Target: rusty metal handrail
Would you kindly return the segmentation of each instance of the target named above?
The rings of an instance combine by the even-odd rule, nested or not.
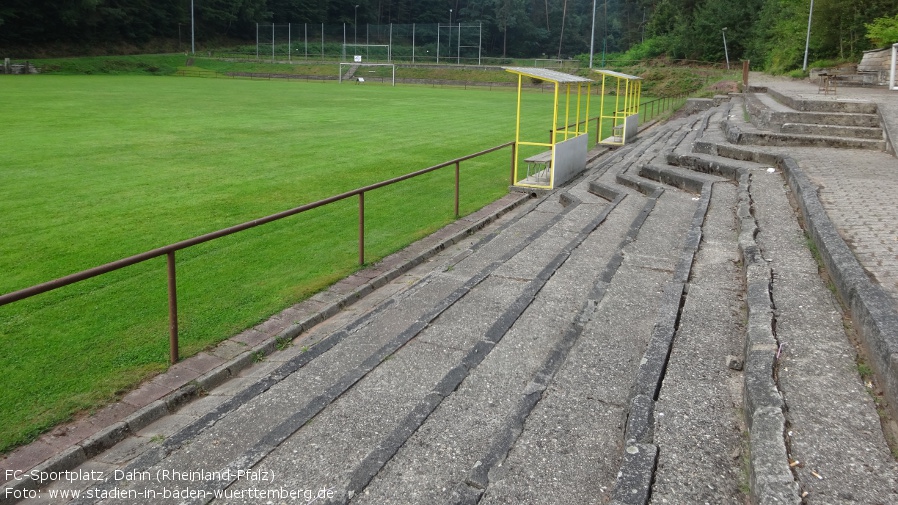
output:
[[[26,288],[0,295],[0,306],[2,306],[155,258],[167,255],[170,349],[170,363],[174,364],[179,360],[178,351],[178,336],[176,282],[175,271],[175,252],[184,249],[251,228],[272,222],[355,196],[359,196],[359,265],[364,264],[364,193],[438,170],[450,166],[455,165],[455,195],[454,206],[455,216],[459,217],[459,191],[460,163],[511,146],[513,150],[512,155],[512,174],[514,170],[514,141],[500,145],[423,169],[336,195],[271,215],[164,246]]]

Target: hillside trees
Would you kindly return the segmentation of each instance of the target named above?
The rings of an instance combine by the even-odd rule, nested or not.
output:
[[[671,58],[723,62],[724,54],[722,29],[726,27],[727,47],[731,61],[747,58],[769,70],[783,71],[801,66],[810,0],[563,0],[194,0],[197,38],[199,45],[222,36],[254,40],[256,23],[390,24],[419,24],[422,32],[436,32],[435,23],[481,23],[484,55],[539,58],[572,57],[589,51],[595,5],[595,53],[618,53],[639,46],[632,54],[642,57],[664,54]],[[157,38],[172,39],[185,32],[190,23],[190,0],[0,0],[0,54],[5,47],[21,48],[60,43],[78,47],[121,42],[135,46]],[[898,0],[815,0],[809,59],[858,58],[862,51],[873,47],[866,31],[874,19],[894,17],[898,12]]]

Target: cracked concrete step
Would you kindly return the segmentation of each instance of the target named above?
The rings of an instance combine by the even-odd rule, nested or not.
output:
[[[877,107],[876,103],[866,100],[862,100],[847,98],[840,98],[833,100],[821,100],[801,98],[781,93],[776,89],[764,87],[752,87],[747,90],[751,93],[767,93],[774,99],[781,104],[795,111],[810,112],[837,112],[859,114],[877,114]]]
[[[661,195],[635,240],[623,249],[621,263],[613,277],[600,285],[602,294],[580,338],[526,423],[518,441],[502,465],[494,468],[481,503],[575,503],[602,502],[610,498],[615,486],[624,442],[624,423],[637,372],[655,323],[665,286],[672,278],[696,205],[689,194],[670,189]]]
[[[751,172],[751,196],[759,230],[757,242],[772,271],[772,298],[775,313],[774,334],[779,344],[773,372],[785,404],[786,431],[785,438],[793,473],[805,503],[888,503],[898,501],[898,468],[886,445],[873,400],[859,379],[854,349],[846,336],[841,312],[834,297],[820,279],[817,265],[807,245],[785,191],[781,174],[755,170]]]
[[[797,111],[777,101],[767,93],[748,93],[747,97],[750,112],[763,117],[762,121],[775,125],[782,125],[788,123],[802,123],[820,125],[855,127],[881,128],[879,117],[874,113],[826,112]]]
[[[697,150],[734,159],[726,160],[707,156],[681,156],[683,163],[707,170],[709,161],[728,166],[733,173],[750,173],[752,208],[759,228],[758,243],[767,262],[761,261],[770,271],[769,280],[760,284],[772,287],[769,297],[774,305],[775,319],[768,323],[774,344],[763,355],[763,370],[752,371],[769,379],[772,371],[775,378],[773,409],[779,413],[780,421],[773,423],[771,408],[765,407],[755,413],[755,425],[751,427],[752,474],[751,489],[754,501],[765,502],[776,495],[790,503],[887,503],[895,500],[896,464],[890,456],[871,400],[860,383],[853,358],[854,351],[843,331],[840,311],[831,294],[824,288],[788,200],[780,173],[735,159],[775,165],[774,155],[752,148],[727,146],[711,135],[711,141],[696,143]],[[792,483],[794,496],[788,498],[783,478]],[[778,443],[782,449],[779,457],[769,450]],[[758,395],[750,384],[746,382],[746,391]],[[783,470],[783,477],[771,465]]]
[[[820,124],[815,124],[792,122],[786,122],[779,127],[778,131],[782,133],[834,137],[852,138],[882,140],[883,136],[883,130],[879,127],[843,126]]]
[[[412,290],[398,295],[395,299],[378,309],[380,317],[364,318],[350,323],[348,328],[317,337],[318,342],[342,335],[344,339],[325,355],[314,360],[282,380],[274,382],[272,396],[279,390],[288,391],[289,395],[273,400],[269,397],[261,397],[247,401],[244,405],[237,405],[222,418],[214,421],[214,430],[199,435],[197,441],[216,449],[207,456],[201,456],[205,468],[224,463],[264,435],[286,416],[283,409],[298,402],[308,402],[349,369],[364,361],[384,341],[367,337],[370,333],[387,335],[398,332],[430,310],[434,300],[441,300],[468,280],[449,271],[431,275]],[[545,202],[529,219],[515,223],[481,248],[488,262],[497,263],[497,251],[527,245],[536,228],[549,225],[554,216],[550,208],[561,209],[557,202]],[[455,265],[462,271],[481,258],[475,254],[463,259]],[[177,415],[164,421],[170,424],[185,420],[189,416]],[[145,429],[145,441],[154,438],[153,426]],[[322,343],[310,348],[309,355],[317,351]],[[174,464],[176,455],[167,461]],[[258,416],[259,412],[266,412],[266,416]]]
[[[664,380],[655,406],[654,442],[659,448],[658,464],[651,496],[651,504],[698,503],[745,504],[744,490],[748,487],[747,476],[742,474],[743,458],[747,457],[743,444],[745,428],[741,419],[742,397],[742,375],[736,357],[742,354],[743,317],[742,286],[734,213],[736,194],[735,186],[728,181],[713,184],[710,208],[703,229],[702,244],[697,254]]]
[[[265,448],[267,439],[276,439],[276,447],[293,432],[285,427],[283,423],[295,418],[293,405],[329,404],[328,391],[334,390],[331,385],[343,385],[348,387],[354,380],[343,372],[361,359],[372,364],[363,365],[361,376],[370,368],[378,368],[371,373],[372,377],[381,375],[379,371],[395,365],[385,363],[382,369],[376,361],[392,356],[392,352],[370,353],[382,343],[384,339],[369,338],[382,332],[389,336],[397,333],[404,326],[388,315],[386,308],[381,318],[375,318],[353,330],[352,339],[341,343],[340,349],[346,348],[348,355],[339,356],[338,348],[311,362],[290,375],[274,388],[271,393],[252,400],[238,409],[236,413],[216,423],[205,437],[196,440],[196,446],[210,447],[210,453],[187,450],[180,451],[164,460],[157,468],[167,467],[198,468],[220,468],[225,464],[240,462],[259,450],[260,442]],[[458,361],[464,342],[465,335],[480,335],[484,326],[490,322],[498,320],[503,300],[514,300],[524,284],[529,271],[515,272],[520,278],[498,275],[493,280],[487,279],[476,295],[467,299],[467,304],[473,307],[475,317],[468,315],[448,319],[462,322],[461,330],[456,331],[450,330],[434,334],[441,338],[447,336],[451,339],[463,338],[455,346],[444,343],[435,346],[425,338],[418,338],[397,354],[396,363],[402,362],[397,356],[406,356],[412,350],[419,349],[411,355],[426,355],[427,347],[433,347],[437,352],[430,352],[430,358],[423,357],[414,385],[419,387],[417,396],[426,395],[429,390],[424,377],[446,372],[445,365],[449,356],[449,363]],[[502,234],[515,242],[523,242],[530,249],[523,254],[529,261],[522,261],[522,270],[527,270],[540,255],[532,249],[540,246],[545,253],[546,248],[559,247],[557,237],[548,236],[541,240],[535,240],[546,234],[546,229],[536,237],[515,227],[511,227]],[[458,262],[458,269],[435,276],[429,283],[440,284],[436,277],[450,281],[459,279],[456,285],[467,277],[463,272],[479,261],[484,261],[474,254]],[[533,213],[538,223],[541,214],[548,216],[558,216],[560,211],[557,203],[545,202]],[[421,294],[427,290],[423,287],[405,298],[426,306],[432,299]],[[349,405],[341,398],[339,405],[326,407],[325,411],[340,418],[340,408]],[[359,338],[357,334],[364,333],[383,320],[394,326],[383,327],[380,331],[368,332],[366,338]],[[350,391],[350,396],[372,382],[366,378]],[[386,390],[397,391],[414,399],[415,394],[390,386]],[[400,373],[385,375],[389,378],[398,377],[400,384],[404,376]],[[561,232],[567,225],[555,223],[555,228]],[[602,207],[597,198],[593,197],[596,201],[592,203],[592,207]],[[404,411],[390,407],[386,410],[391,413]],[[445,296],[446,288],[435,295],[435,297]],[[326,391],[324,396],[313,396],[322,390]],[[314,433],[314,429],[304,429],[302,433]],[[351,449],[362,450],[354,442]],[[344,394],[337,390],[331,397]],[[228,451],[221,450],[223,445],[227,445]],[[502,243],[495,239],[489,243]],[[410,311],[413,317],[418,311]],[[296,421],[297,428],[303,422]],[[254,430],[258,432],[256,436],[251,435]],[[529,225],[525,223],[520,226],[525,228]],[[328,362],[327,357],[336,357]],[[497,267],[501,262],[493,261]],[[283,420],[279,426],[276,420]],[[371,362],[371,357],[375,357],[375,362]],[[332,454],[342,454],[337,450]],[[362,406],[367,412],[368,406]],[[380,439],[368,439],[374,442]],[[262,441],[253,443],[253,439]],[[401,403],[395,398],[397,405]]]
[[[864,149],[885,150],[885,141],[861,138],[850,138],[830,136],[781,133],[744,128],[735,128],[731,125],[727,126],[727,138],[731,143],[764,146],[791,146],[814,147],[827,147]]]
[[[464,395],[465,385],[482,380],[473,378],[484,367],[484,361],[502,355],[509,329],[532,310],[541,311],[546,303],[545,284],[568,269],[564,248],[574,247],[598,225],[601,206],[581,204],[570,214],[582,213],[585,234],[581,237],[565,226],[557,226],[547,233],[543,245],[537,242],[502,266],[486,281],[496,285],[491,289],[478,290],[459,302],[393,357],[323,411],[311,428],[303,428],[274,450],[260,466],[278,471],[283,468],[307,480],[335,479],[340,503],[357,496],[362,500],[369,494],[368,481],[381,473],[381,465],[397,461],[392,454],[411,443],[406,440],[427,425],[435,409],[440,412],[444,404]],[[572,316],[569,307],[553,312],[556,322],[538,317],[540,323],[522,335],[526,342],[543,334],[555,336],[555,325]],[[394,500],[421,500],[423,496],[446,485],[440,478],[437,484],[420,482],[411,490],[390,488]],[[505,362],[498,372],[511,374],[512,378],[498,381],[516,388],[524,386],[529,375],[526,362]],[[449,469],[450,459],[471,457],[480,445],[462,444],[448,449],[438,460],[438,470]],[[332,452],[311,457],[297,456],[297,450],[321,438],[341,444]],[[421,460],[405,465],[397,463],[406,472],[421,472],[430,467]],[[541,361],[539,354],[545,347],[530,355],[530,363]],[[532,289],[535,300],[524,299],[520,294]],[[462,420],[451,415],[450,429]],[[238,490],[250,484],[238,483],[233,488]],[[439,444],[430,437],[425,437],[428,444]],[[417,388],[404,383],[415,379]],[[566,294],[577,300],[577,292]],[[441,429],[435,436],[445,435]],[[301,484],[288,479],[289,484]]]
[[[569,339],[569,329],[576,323],[591,285],[601,273],[599,266],[615,253],[616,246],[641,208],[641,202],[627,197],[615,208],[598,232],[593,233],[574,250],[566,263],[544,286],[537,297],[488,356],[460,385],[453,395],[445,400],[389,462],[354,503],[447,503],[489,486],[494,471],[501,466],[505,455],[543,387],[562,358]]]
[[[769,112],[760,111],[752,108],[752,103],[758,103],[749,96],[745,101],[739,100],[734,100],[734,110],[738,110],[738,106],[745,103],[753,121],[758,127],[747,121],[741,114],[730,114],[726,120],[721,123],[724,137],[728,143],[740,145],[769,146],[795,146],[837,148],[870,149],[885,150],[885,141],[882,136],[874,139],[864,138],[848,138],[835,136],[813,135],[774,132],[760,129],[772,127],[770,123]]]

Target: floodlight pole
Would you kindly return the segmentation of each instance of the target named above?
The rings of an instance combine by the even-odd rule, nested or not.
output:
[[[722,28],[723,41],[725,52],[726,66],[727,70],[730,70],[730,66],[729,62],[727,45],[725,33],[726,33],[727,27]]]
[[[813,10],[814,1],[811,0],[809,13],[808,24],[806,39],[806,45],[802,70],[805,71],[807,70],[808,57],[809,47],[809,41],[811,29],[812,14]]]
[[[597,0],[593,0],[592,17],[591,39],[590,42],[589,67],[591,70],[593,67],[594,44],[595,32],[595,16],[597,5]]]
[[[451,41],[452,21],[452,9],[449,9],[449,27],[448,25],[449,31],[449,41],[448,39],[449,55],[447,56],[451,57]]]
[[[603,39],[602,58],[602,62],[601,67],[605,68],[607,41],[607,10],[608,0],[605,0],[604,3],[603,31]]]
[[[355,5],[354,29],[354,45],[358,46],[357,45],[357,10],[359,6],[360,5]]]
[[[194,2],[195,1],[191,0],[191,53],[195,55],[195,31],[194,10]]]

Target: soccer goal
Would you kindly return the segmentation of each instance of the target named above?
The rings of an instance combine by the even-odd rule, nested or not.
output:
[[[534,59],[534,67],[549,68],[562,68],[564,65],[564,60],[558,59]]]
[[[339,77],[338,81],[341,83],[345,80],[352,80],[358,83],[363,83],[367,79],[374,77],[386,77],[383,75],[389,67],[389,73],[391,80],[391,85],[395,87],[395,64],[373,63],[351,63],[341,62],[339,65]]]
[[[392,61],[391,45],[369,44],[362,44],[344,43],[342,50],[343,51],[342,58],[345,61],[352,60],[353,57],[360,56],[366,61],[384,61],[388,62]]]

